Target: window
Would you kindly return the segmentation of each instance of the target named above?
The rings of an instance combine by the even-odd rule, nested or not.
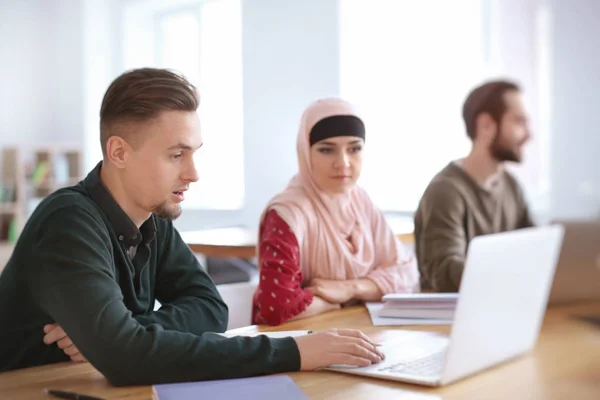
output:
[[[482,0],[447,1],[443,0],[405,1],[371,0],[340,0],[340,95],[357,105],[364,117],[367,130],[364,167],[360,182],[380,208],[386,211],[414,212],[423,192],[432,177],[452,160],[465,156],[470,148],[470,142],[466,135],[461,113],[463,103],[469,91],[488,77],[499,76],[491,65],[495,58],[490,55],[490,23]],[[525,167],[535,171],[540,164],[537,158]],[[540,179],[539,174],[520,173],[531,181]]]
[[[196,154],[196,164],[200,177],[199,181],[191,185],[183,206],[189,208],[223,210],[236,210],[242,208],[244,201],[242,63],[241,0],[183,1],[164,0],[151,2],[132,2],[125,15],[123,58],[126,69],[143,66],[153,66],[172,69],[181,72],[198,88],[200,96],[199,112],[201,119],[204,145]]]

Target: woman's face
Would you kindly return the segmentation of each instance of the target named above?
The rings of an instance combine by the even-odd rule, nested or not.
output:
[[[363,155],[364,140],[355,136],[340,136],[325,139],[314,144],[310,150],[310,155],[311,167],[314,180],[320,189],[330,194],[338,194],[347,192],[354,187],[361,173]]]

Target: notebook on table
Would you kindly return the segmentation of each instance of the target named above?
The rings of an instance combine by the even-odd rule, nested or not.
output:
[[[231,400],[277,400],[281,399],[292,400],[306,400],[308,398],[288,375],[273,375],[260,377],[235,379],[178,383],[153,385],[153,400],[189,400],[208,399]]]
[[[390,294],[383,297],[383,303],[376,316],[383,318],[399,318],[409,320],[414,319],[420,321],[427,322],[431,320],[452,322],[458,298],[458,293],[418,293],[414,294]]]
[[[385,303],[379,313],[379,317],[415,319],[447,319],[452,320],[454,316],[455,308],[393,308],[385,307]]]
[[[413,318],[381,316],[380,315],[385,304],[381,302],[366,302],[365,305],[369,313],[373,326],[391,326],[424,325],[451,325],[453,320],[454,319],[442,318]]]
[[[418,308],[435,309],[440,308],[444,309],[451,308],[455,308],[459,295],[458,293],[397,293],[395,294],[386,294],[382,299],[386,306],[392,308]]]

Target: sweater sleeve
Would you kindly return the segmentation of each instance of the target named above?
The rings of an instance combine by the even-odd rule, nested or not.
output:
[[[254,323],[266,323],[272,325],[278,325],[302,313],[313,301],[312,293],[302,288],[303,276],[299,262],[299,247],[295,236],[282,218],[274,210],[270,210],[266,215],[262,225],[259,241],[259,251],[260,281],[254,299],[254,312],[253,319]]]
[[[430,185],[425,192],[421,200],[419,213],[421,217],[420,221],[415,220],[415,236],[419,268],[425,279],[436,292],[458,292],[461,282],[467,248],[467,240],[464,226],[465,206],[463,199],[452,184],[441,181]]]
[[[159,310],[135,316],[136,320],[145,326],[155,323],[160,325],[166,330],[173,330],[192,333],[197,335],[207,332],[223,332],[227,329],[228,315],[228,310],[210,277],[200,266],[198,261],[190,249],[173,226],[172,222],[165,223],[166,230],[163,243],[158,244],[161,249],[157,269],[155,294],[162,306]]]
[[[107,229],[98,216],[83,206],[71,206],[57,209],[44,221],[32,250],[32,274],[29,288],[33,301],[53,320],[60,325],[89,362],[114,385],[148,385],[161,383],[233,378],[294,371],[300,369],[300,357],[297,345],[292,338],[272,339],[265,336],[226,338],[214,333],[194,334],[165,329],[159,324],[144,326],[134,319],[124,303],[120,287],[111,267],[113,254]]]

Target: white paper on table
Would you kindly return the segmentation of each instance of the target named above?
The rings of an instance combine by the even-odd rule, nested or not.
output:
[[[379,317],[379,312],[383,307],[384,303],[380,302],[367,302],[365,305],[370,315],[373,326],[389,326],[412,325],[452,325],[452,319],[426,319],[404,318]]]
[[[270,338],[277,338],[292,337],[303,336],[312,333],[312,331],[308,330],[281,331],[267,332],[249,332],[237,331],[230,331],[223,333],[219,333],[219,335],[227,337],[243,336],[256,337],[254,336],[264,335]]]

